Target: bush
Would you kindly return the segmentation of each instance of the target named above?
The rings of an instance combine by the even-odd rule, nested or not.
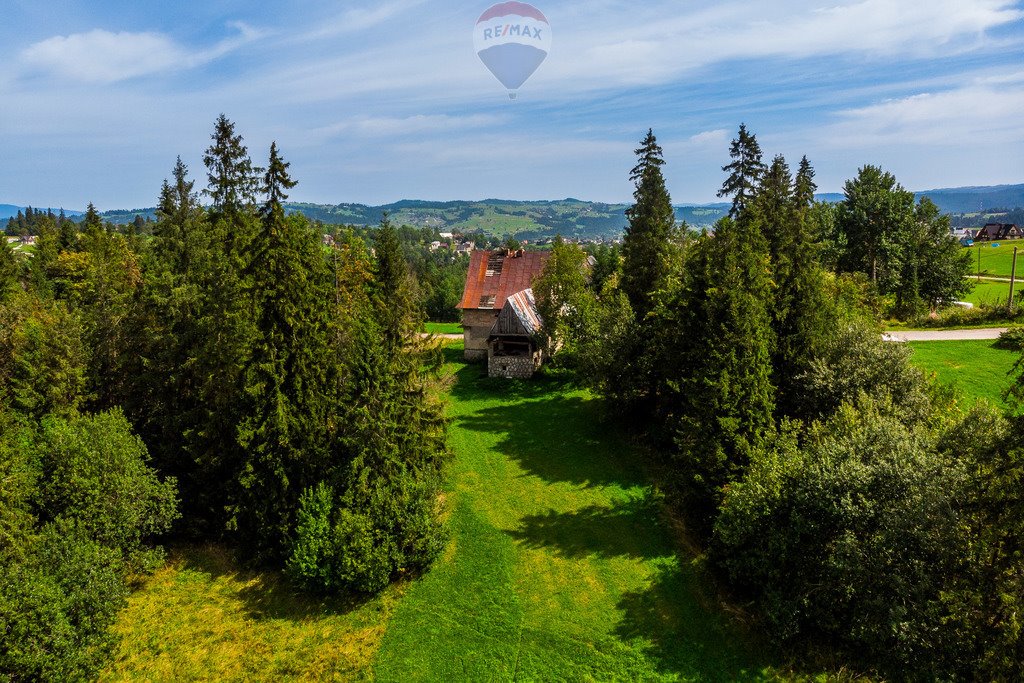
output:
[[[437,519],[433,485],[408,475],[395,477],[386,488],[378,477],[357,482],[342,496],[336,496],[329,486],[323,483],[305,491],[301,497],[294,540],[287,564],[287,572],[297,583],[311,590],[330,592],[352,592],[368,594],[379,592],[396,576],[425,569],[443,549],[444,535]]]
[[[1024,350],[1024,327],[1012,327],[1001,333],[995,345],[998,348],[1016,351],[1020,351]]]
[[[144,548],[144,541],[167,530],[177,515],[176,487],[174,479],[160,481],[148,465],[149,455],[142,441],[133,432],[120,410],[92,416],[80,416],[69,419],[48,418],[43,421],[35,447],[42,477],[36,508],[40,520],[73,520],[96,542],[118,551],[136,567],[152,567],[159,561],[159,554]]]
[[[828,342],[820,356],[812,361],[809,370],[797,378],[798,395],[802,397],[799,407],[800,417],[807,422],[830,417],[843,403],[854,402],[863,393],[878,401],[880,406],[890,407],[913,424],[929,420],[931,408],[928,396],[928,384],[922,372],[909,365],[910,349],[905,345],[883,342],[878,331],[862,323],[850,323],[837,331]]]
[[[926,434],[905,425],[889,406],[878,405],[863,396],[856,408],[846,403],[830,421],[811,430],[805,448],[797,449],[794,439],[784,439],[775,451],[757,456],[744,480],[729,489],[715,527],[713,556],[735,587],[758,604],[775,639],[788,644],[825,644],[861,665],[874,666],[902,678],[940,677],[956,656],[955,640],[946,629],[942,594],[949,578],[957,573],[966,552],[966,538],[954,506],[966,480],[963,466],[938,454]]]
[[[109,628],[128,593],[119,552],[92,541],[84,528],[66,519],[45,527],[29,548],[23,561],[0,568],[0,653],[0,678],[9,677],[13,680],[67,681],[94,678],[106,660],[115,639]]]

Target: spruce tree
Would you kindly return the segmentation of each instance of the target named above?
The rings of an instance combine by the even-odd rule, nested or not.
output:
[[[19,268],[16,255],[6,239],[0,237],[0,304],[4,303],[11,289],[16,282]]]
[[[770,380],[772,342],[768,248],[762,236],[749,221],[736,221],[727,217],[716,223],[714,235],[700,238],[689,254],[684,279],[659,311],[658,334],[651,344],[662,352],[658,362],[663,376],[657,392],[658,412],[674,439],[680,478],[689,508],[703,533],[708,531],[726,486],[743,475],[753,452],[762,445],[773,427],[774,390]]]
[[[745,124],[741,124],[736,138],[732,141],[730,152],[731,162],[721,169],[730,174],[717,194],[718,197],[732,197],[732,204],[729,215],[735,219],[739,217],[756,194],[766,169],[762,161],[762,152],[754,134],[746,129]]]
[[[634,204],[625,212],[629,223],[626,229],[622,249],[623,257],[621,287],[626,294],[638,319],[642,319],[652,308],[654,294],[662,288],[671,265],[673,245],[676,235],[674,212],[661,169],[665,162],[653,131],[649,130],[640,147],[635,152],[639,160],[631,172],[630,179],[635,183]]]
[[[777,392],[777,409],[780,416],[795,417],[799,400],[796,378],[807,369],[827,335],[827,304],[823,290],[823,274],[815,254],[816,249],[808,220],[809,204],[814,193],[813,170],[804,156],[797,179],[793,183],[784,157],[776,156],[766,174],[759,192],[751,204],[747,215],[764,237],[768,246],[772,272],[773,288],[770,311],[774,343],[772,354],[772,380]]]
[[[815,172],[806,156],[802,156],[794,184],[794,201],[797,209],[802,210],[810,208],[813,203],[817,186],[814,180]]]
[[[222,113],[215,122],[215,130],[211,137],[213,141],[204,154],[204,163],[208,170],[209,187],[205,192],[211,199],[213,210],[218,213],[234,214],[254,205],[258,183],[258,169],[254,169],[241,135],[235,133],[235,125]]]
[[[333,407],[326,380],[331,362],[328,333],[329,276],[316,234],[302,216],[286,217],[282,205],[294,183],[274,142],[261,188],[265,200],[259,209],[260,227],[248,245],[247,261],[252,265],[245,286],[256,317],[254,338],[242,372],[243,417],[237,428],[238,441],[244,453],[237,479],[239,490],[233,505],[233,520],[249,550],[258,557],[281,557],[306,476],[325,461],[328,416]]]

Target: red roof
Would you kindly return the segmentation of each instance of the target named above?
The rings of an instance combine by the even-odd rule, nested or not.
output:
[[[531,287],[534,280],[540,275],[549,256],[549,252],[529,252],[521,251],[508,253],[504,249],[495,251],[474,251],[471,258],[464,293],[458,308],[465,309],[491,309],[500,310],[504,305],[506,299],[516,293]]]

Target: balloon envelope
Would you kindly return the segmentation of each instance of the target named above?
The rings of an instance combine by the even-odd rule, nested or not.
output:
[[[551,43],[551,29],[544,15],[531,5],[519,2],[505,2],[494,5],[483,13],[478,20],[474,30],[474,46],[481,61],[504,86],[511,91],[518,89],[536,70],[547,56]]]

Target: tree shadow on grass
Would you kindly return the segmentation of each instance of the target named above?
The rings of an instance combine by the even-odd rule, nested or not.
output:
[[[520,465],[523,469],[547,482],[567,482],[584,486],[620,485],[626,487],[641,485],[645,483],[640,471],[620,457],[618,435],[600,422],[595,405],[579,396],[543,392],[540,399],[520,401],[511,405],[486,407],[456,419],[460,429],[501,435],[496,449]]]
[[[372,598],[356,595],[329,596],[308,592],[296,586],[279,570],[268,568],[249,568],[244,566],[233,552],[223,545],[208,543],[207,544],[180,546],[173,551],[171,561],[182,571],[190,571],[208,576],[211,582],[223,578],[242,585],[234,592],[243,603],[247,616],[255,620],[272,619],[283,619],[297,621],[326,616],[347,614],[370,602]]]
[[[673,562],[664,565],[646,588],[625,593],[617,606],[624,614],[615,631],[617,637],[628,642],[639,642],[645,653],[663,673],[677,674],[685,679],[707,681],[744,681],[777,680],[778,662],[768,649],[726,619],[719,607],[706,599],[712,592],[701,584],[696,570]]]
[[[535,549],[549,548],[560,557],[574,559],[592,556],[605,557],[626,557],[638,559],[674,556],[674,550],[644,530],[656,529],[660,523],[658,506],[647,497],[608,507],[593,505],[568,513],[559,513],[551,510],[546,513],[522,517],[520,528],[506,533],[527,547]]]

